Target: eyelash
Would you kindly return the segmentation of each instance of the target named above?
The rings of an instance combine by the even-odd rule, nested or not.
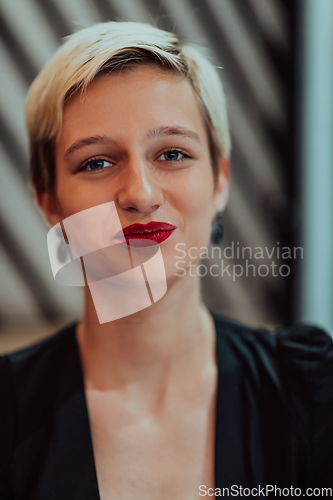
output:
[[[159,157],[163,155],[164,154],[169,153],[169,152],[182,154],[183,156],[184,157],[179,160],[164,160],[169,162],[174,161],[178,161],[176,162],[182,161],[186,158],[191,158],[184,150],[175,148],[173,149],[169,149],[165,151],[162,152],[159,156]]]
[[[178,162],[182,161],[186,158],[192,158],[184,151],[180,149],[168,149],[160,154],[159,157],[167,153],[178,153],[184,156],[183,157],[183,158],[176,160],[165,160],[163,161],[170,162],[174,161]],[[95,157],[88,160],[82,164],[79,170],[82,171],[86,169],[89,165],[90,164],[94,162],[102,162],[113,163],[101,157]],[[105,169],[105,166],[104,168],[88,170],[86,171],[95,171],[97,172]]]
[[[82,164],[79,170],[80,171],[81,171],[85,170],[88,165],[94,162],[102,162],[113,163],[101,157],[94,157],[92,158],[91,158]],[[98,169],[86,170],[89,171],[100,171],[106,169],[104,168],[100,168],[102,169]]]

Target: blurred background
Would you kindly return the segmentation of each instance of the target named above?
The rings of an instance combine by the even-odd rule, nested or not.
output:
[[[25,99],[29,85],[60,44],[64,36],[99,21],[116,20],[149,22],[163,29],[174,31],[185,40],[209,48],[213,63],[218,67],[226,91],[233,144],[232,158],[232,186],[229,204],[223,218],[225,233],[221,247],[224,265],[243,265],[243,276],[202,277],[204,300],[213,311],[251,324],[271,327],[301,320],[332,328],[333,236],[333,208],[332,204],[333,170],[332,152],[333,112],[333,0],[23,0],[0,0],[0,325],[0,352],[5,352],[28,344],[54,332],[60,326],[79,317],[82,306],[81,290],[59,286],[54,282],[49,263],[46,244],[47,225],[36,207],[29,184],[28,147],[24,116]],[[246,258],[237,257],[236,248],[266,249],[264,258],[248,260],[256,267],[245,275]],[[260,265],[271,266],[272,262],[279,266],[265,276],[265,268],[258,269]],[[221,261],[217,254],[206,266]],[[282,246],[290,249],[283,257]],[[295,258],[294,247],[301,247]]]

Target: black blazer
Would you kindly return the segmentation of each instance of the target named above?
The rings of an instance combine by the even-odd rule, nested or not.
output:
[[[299,326],[279,330],[272,335],[264,330],[251,328],[214,316],[216,327],[216,350],[218,366],[218,385],[216,427],[215,472],[216,488],[230,488],[230,495],[240,487],[256,488],[271,485],[281,488],[290,486],[302,488],[302,495],[307,487],[333,487],[333,340],[319,328]],[[75,325],[70,325],[51,338],[26,349],[1,357],[0,365],[0,499],[35,500],[98,500],[99,496],[79,353],[75,335]]]

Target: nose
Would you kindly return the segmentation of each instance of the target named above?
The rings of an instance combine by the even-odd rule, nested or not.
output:
[[[152,172],[153,166],[149,164],[146,160],[135,157],[136,158],[129,159],[125,169],[123,170],[117,195],[117,199],[118,205],[121,209],[132,212],[136,211],[142,214],[150,214],[159,208],[164,200],[162,189],[158,184]]]

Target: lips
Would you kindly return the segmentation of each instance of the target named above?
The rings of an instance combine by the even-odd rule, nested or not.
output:
[[[115,238],[123,239],[123,234],[128,245],[130,240],[141,239],[141,240],[148,239],[160,243],[167,239],[172,233],[177,228],[169,223],[152,221],[146,224],[133,224],[123,228],[122,232],[116,234]]]

